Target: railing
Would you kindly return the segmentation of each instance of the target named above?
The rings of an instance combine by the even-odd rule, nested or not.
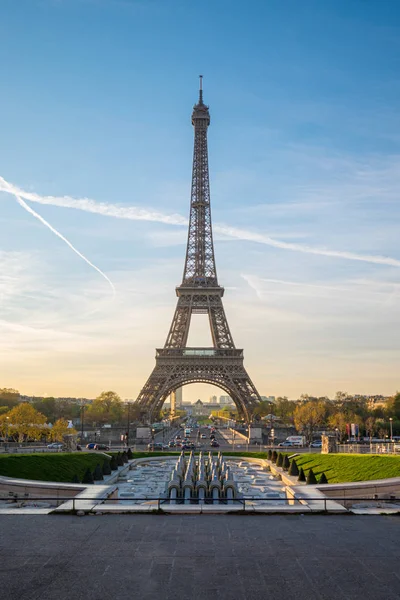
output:
[[[161,349],[156,349],[156,357],[196,357],[213,358],[224,357],[243,358],[243,349],[232,349],[210,348],[163,348]]]
[[[391,442],[382,442],[380,443],[375,443],[367,444],[369,443],[359,444],[337,444],[337,451],[340,453],[370,454],[400,454],[400,444]]]
[[[339,504],[347,505],[352,502],[374,504],[385,505],[400,504],[400,498],[392,496],[388,498],[381,498],[359,497],[355,498],[347,497],[303,497],[299,496],[287,497],[281,499],[277,498],[262,498],[258,497],[235,498],[231,500],[224,498],[217,501],[211,498],[201,499],[195,498],[191,498],[187,505],[183,498],[177,498],[172,505],[170,499],[165,497],[105,498],[71,497],[33,497],[28,495],[20,496],[10,492],[8,497],[0,498],[0,500],[12,500],[11,507],[13,503],[31,504],[37,502],[41,502],[48,503],[55,502],[57,507],[61,505],[65,502],[72,502],[72,507],[71,511],[74,513],[80,510],[79,503],[95,502],[97,507],[108,502],[118,505],[123,503],[142,502],[155,502],[154,508],[161,512],[163,506],[178,506],[203,505],[226,506],[228,510],[232,507],[242,506],[244,512],[252,505],[256,503],[273,503],[282,502],[286,506],[292,506],[297,504],[302,507],[308,506],[311,502],[316,503],[321,503],[321,511],[327,512],[328,508],[327,503],[332,502]],[[275,508],[279,511],[283,504],[276,504]]]

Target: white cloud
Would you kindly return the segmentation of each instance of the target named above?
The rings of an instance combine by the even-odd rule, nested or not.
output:
[[[66,196],[62,197],[42,196],[35,193],[25,191],[7,182],[4,178],[0,177],[0,191],[13,194],[29,201],[52,205],[66,208],[70,208],[121,219],[142,220],[159,222],[171,225],[187,225],[187,219],[179,215],[168,215],[135,207],[123,207],[107,203],[98,203],[90,199],[76,199]],[[361,254],[346,251],[325,249],[302,244],[288,242],[277,240],[262,234],[227,225],[216,225],[212,229],[217,233],[236,239],[268,245],[277,248],[296,252],[349,260],[400,267],[400,260],[392,257]]]

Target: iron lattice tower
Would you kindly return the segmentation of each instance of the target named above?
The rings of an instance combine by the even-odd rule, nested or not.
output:
[[[207,130],[210,123],[209,107],[203,103],[202,77],[200,76],[199,102],[193,107],[192,122],[194,129],[194,147],[189,228],[186,255],[182,283],[176,289],[178,300],[176,309],[164,348],[156,350],[156,365],[136,400],[140,404],[143,421],[151,422],[154,416],[158,414],[166,398],[178,388],[188,383],[201,382],[213,384],[221,388],[231,396],[236,405],[240,418],[244,418],[248,424],[252,419],[253,411],[261,399],[243,364],[243,350],[235,347],[226,317],[222,301],[225,289],[218,284],[214,253],[211,216],[207,137]],[[208,313],[213,344],[211,348],[188,348],[187,343],[191,318],[194,313]]]

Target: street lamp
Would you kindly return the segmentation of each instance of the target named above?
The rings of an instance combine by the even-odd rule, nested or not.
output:
[[[81,443],[83,443],[83,437],[84,419],[84,409],[85,407],[83,401],[81,404]]]
[[[127,421],[127,426],[126,441],[127,447],[129,447],[129,443],[130,425],[130,402],[128,402],[128,406]]]
[[[390,440],[393,441],[393,418],[391,417],[389,418],[390,426]]]
[[[5,447],[5,451],[8,450],[8,435],[9,421],[9,417],[6,417],[6,430]]]

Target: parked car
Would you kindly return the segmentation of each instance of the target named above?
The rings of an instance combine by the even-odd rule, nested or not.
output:
[[[49,449],[61,449],[65,446],[64,445],[63,443],[53,442],[55,443],[48,444],[47,447]]]
[[[201,434],[200,438],[201,436],[201,439],[206,439],[207,438],[206,434],[202,433],[204,434]]]
[[[210,443],[211,447],[218,447],[220,446],[218,442],[214,439],[210,441],[212,442]]]
[[[280,443],[279,442],[278,447],[293,447],[293,446],[292,442],[286,441]]]
[[[110,447],[108,445],[100,443],[98,443],[94,445],[94,450],[110,450]]]
[[[174,441],[172,440],[168,443],[168,447],[170,448],[174,448],[176,445]]]
[[[322,441],[313,441],[310,445],[310,447],[315,448],[322,448]]]
[[[93,443],[88,443],[86,446],[87,449],[94,449],[94,448],[96,444],[95,442],[91,442]]]

